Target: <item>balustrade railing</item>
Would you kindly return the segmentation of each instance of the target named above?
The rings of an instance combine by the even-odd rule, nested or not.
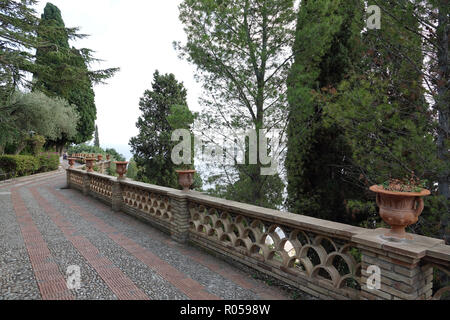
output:
[[[212,197],[193,191],[187,192],[84,171],[77,169],[67,169],[68,185],[111,205],[114,210],[125,212],[148,222],[171,235],[177,241],[190,243],[248,266],[287,283],[318,298],[325,299],[437,299],[448,298],[449,290],[448,281],[450,258],[450,247],[442,240],[413,235],[413,241],[391,242],[380,237],[386,229],[371,230],[300,215],[292,214]]]

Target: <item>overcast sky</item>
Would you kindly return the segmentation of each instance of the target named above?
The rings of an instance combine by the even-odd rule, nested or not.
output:
[[[182,0],[157,1],[149,0],[54,0],[50,1],[61,10],[66,27],[79,27],[81,32],[91,36],[70,44],[78,48],[84,47],[96,51],[95,56],[104,60],[102,63],[93,65],[94,69],[117,67],[121,69],[106,85],[98,85],[94,87],[97,110],[97,122],[99,129],[100,144],[102,148],[113,147],[128,158],[131,156],[128,144],[129,139],[138,133],[135,123],[140,114],[138,102],[145,90],[151,88],[152,77],[156,68],[162,73],[173,73],[178,80],[183,82],[188,92],[188,103],[190,110],[199,111],[198,98],[202,89],[194,79],[195,67],[178,58],[172,44],[173,41],[184,41],[186,37],[182,25],[178,19],[178,5]],[[42,13],[47,1],[40,1],[37,7],[38,15]]]

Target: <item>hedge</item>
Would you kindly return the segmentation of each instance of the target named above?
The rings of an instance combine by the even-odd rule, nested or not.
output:
[[[37,157],[39,158],[40,166],[39,171],[42,172],[57,170],[59,165],[59,155],[56,153],[42,153]]]
[[[23,155],[6,155],[0,156],[0,172],[8,173],[14,177],[27,176],[35,173],[44,172],[50,171],[58,169],[59,163],[59,156],[56,154],[42,154],[36,157],[35,156]]]

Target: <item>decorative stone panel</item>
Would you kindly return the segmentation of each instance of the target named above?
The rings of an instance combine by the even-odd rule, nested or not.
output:
[[[190,237],[195,240],[200,238],[207,242],[214,242],[216,249],[224,248],[228,249],[227,256],[236,256],[246,257],[247,264],[259,266],[270,274],[288,278],[292,277],[305,280],[299,288],[313,291],[316,296],[327,296],[329,292],[342,294],[342,298],[356,297],[361,286],[360,280],[361,272],[360,253],[354,243],[328,235],[292,227],[246,216],[240,213],[211,206],[207,206],[199,202],[190,201],[189,205],[190,217],[190,232],[198,237]],[[326,289],[319,289],[322,285]]]
[[[93,192],[104,197],[111,199],[112,197],[112,187],[113,183],[109,177],[93,176],[91,176],[90,187],[91,192]]]
[[[154,225],[166,232],[170,233],[173,225],[174,225],[174,218],[170,198],[166,195],[157,191],[151,191],[127,184],[121,184],[122,192],[122,209],[138,217],[151,222],[154,222]]]

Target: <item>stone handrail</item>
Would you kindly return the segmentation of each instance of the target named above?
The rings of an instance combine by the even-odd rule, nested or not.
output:
[[[189,242],[221,256],[230,258],[291,285],[320,299],[439,299],[450,287],[444,287],[433,294],[433,269],[449,274],[450,247],[441,240],[415,235],[411,241],[391,242],[379,237],[387,231],[381,228],[373,230],[255,206],[208,196],[194,191],[187,192],[138,182],[75,169],[67,169],[68,186],[77,189],[110,205],[117,211],[123,211],[147,222],[169,234],[178,242]],[[375,285],[379,273],[380,286]]]
[[[96,167],[97,166],[100,173],[105,174],[107,170],[107,169],[111,167],[111,160],[96,160],[95,163]],[[73,158],[77,162],[84,164],[86,163],[86,159],[92,157],[89,155],[84,156],[83,154],[75,154],[70,157],[71,158]]]

